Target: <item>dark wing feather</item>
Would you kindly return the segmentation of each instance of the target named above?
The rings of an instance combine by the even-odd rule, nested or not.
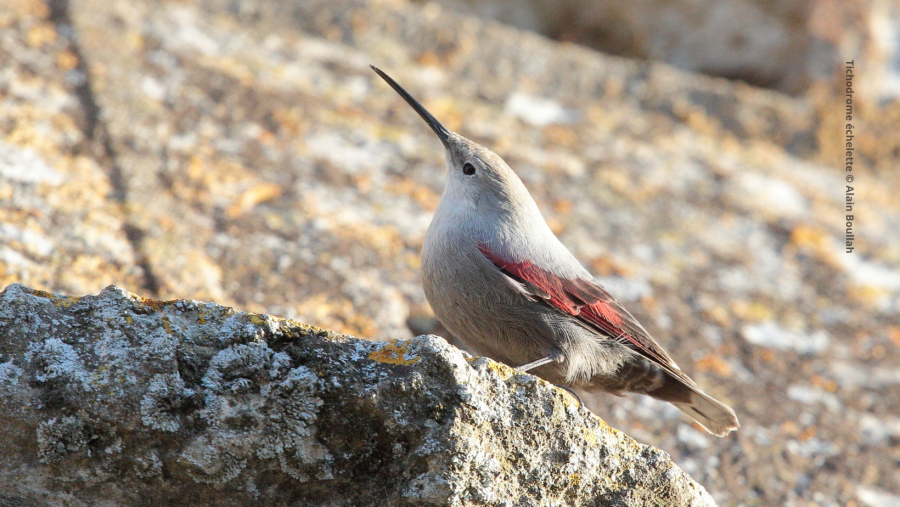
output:
[[[582,279],[567,279],[559,277],[527,261],[515,262],[506,261],[492,252],[484,245],[479,245],[480,252],[505,274],[523,285],[548,305],[577,319],[583,324],[603,335],[624,344],[663,367],[678,377],[693,385],[693,381],[683,374],[674,362],[637,321],[613,296],[595,281]]]

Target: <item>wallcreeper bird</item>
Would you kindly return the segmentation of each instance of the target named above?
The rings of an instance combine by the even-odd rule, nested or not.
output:
[[[620,395],[628,392],[644,394],[671,403],[712,433],[721,437],[740,426],[732,409],[702,392],[639,323],[583,267],[551,231],[523,183],[497,154],[445,128],[396,82],[376,67],[371,67],[424,119],[445,146],[447,183],[425,237],[422,252],[424,292],[435,313],[445,327],[477,353],[533,373],[551,382],[592,391],[605,391]]]

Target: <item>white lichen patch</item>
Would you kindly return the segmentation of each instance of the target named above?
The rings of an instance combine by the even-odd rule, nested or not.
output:
[[[11,361],[0,363],[0,396],[4,395],[4,393],[9,392],[17,386],[18,380],[25,371],[18,367]]]
[[[36,371],[34,378],[39,382],[46,382],[55,380],[66,383],[67,385],[76,384],[86,391],[91,391],[89,378],[81,359],[73,347],[57,338],[49,338],[43,342],[31,344],[25,354],[25,358]]]
[[[265,342],[259,341],[248,344],[240,344],[229,347],[217,353],[209,363],[209,367],[201,382],[204,387],[215,393],[223,393],[229,391],[236,393],[247,389],[252,383],[253,379],[273,379],[278,377],[289,367],[290,357],[283,353],[277,353],[269,348]]]
[[[140,403],[140,411],[143,424],[154,429],[170,432],[176,432],[180,427],[179,416],[171,411],[180,407],[185,399],[192,395],[194,391],[187,389],[179,373],[173,374],[161,374],[155,375]]]

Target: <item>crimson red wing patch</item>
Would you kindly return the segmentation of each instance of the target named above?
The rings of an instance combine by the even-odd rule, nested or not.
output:
[[[528,261],[515,262],[507,261],[492,252],[484,245],[479,245],[480,252],[502,271],[515,280],[538,288],[550,297],[541,297],[549,305],[593,327],[611,339],[630,344],[639,352],[662,365],[680,372],[675,364],[655,341],[643,329],[637,321],[601,286],[593,280],[560,278]]]

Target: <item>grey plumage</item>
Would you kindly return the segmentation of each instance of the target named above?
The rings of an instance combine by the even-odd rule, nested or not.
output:
[[[422,252],[423,285],[427,299],[443,325],[477,353],[515,367],[533,363],[533,373],[553,383],[564,384],[590,391],[605,391],[620,395],[628,392],[646,394],[672,403],[715,435],[722,436],[740,427],[733,410],[703,393],[695,383],[681,371],[649,334],[583,267],[551,231],[521,180],[497,154],[445,128],[386,73],[371,67],[417,111],[445,145],[447,183],[424,241]]]

